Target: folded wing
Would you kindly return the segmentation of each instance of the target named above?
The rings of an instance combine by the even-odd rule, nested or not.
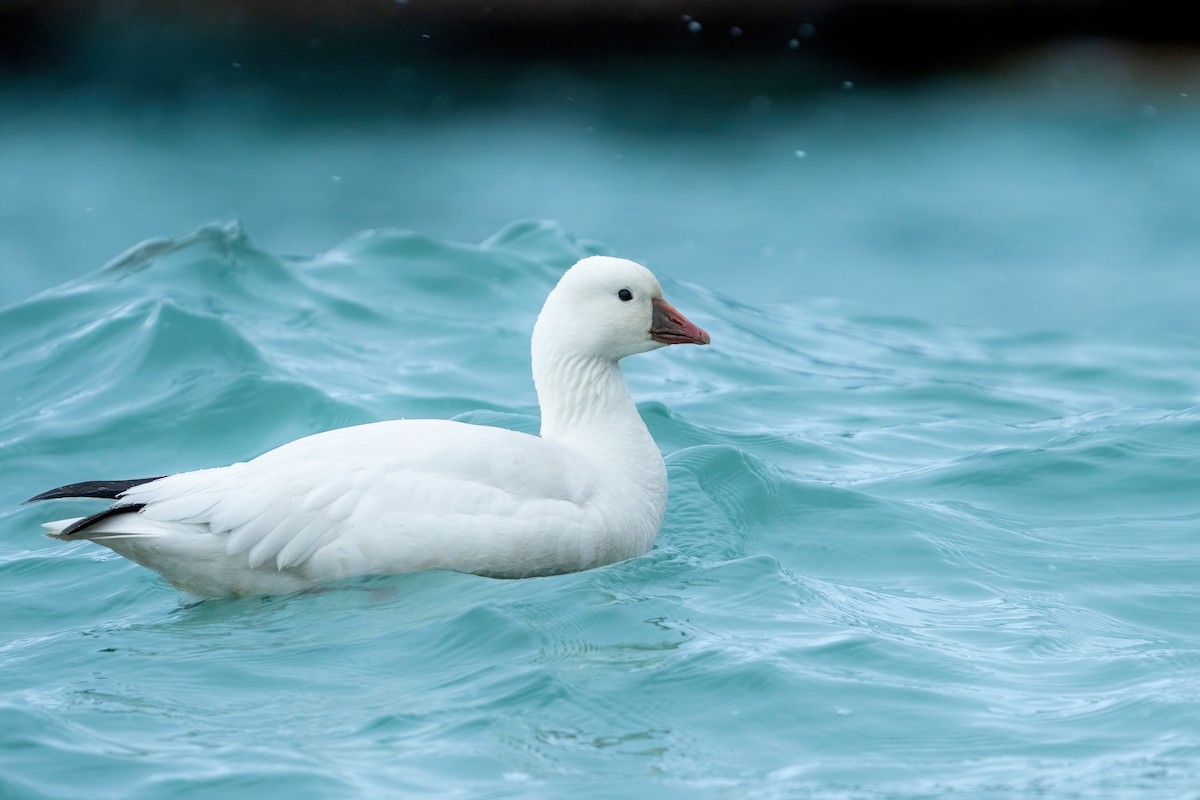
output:
[[[252,569],[271,562],[280,570],[305,564],[322,548],[344,539],[367,542],[378,550],[380,540],[398,557],[421,560],[423,551],[445,553],[473,546],[471,542],[445,542],[461,531],[491,531],[496,536],[510,536],[581,523],[593,492],[586,465],[568,451],[540,438],[503,429],[424,420],[383,422],[326,432],[292,442],[248,462],[171,476],[129,488],[120,498],[121,504],[143,504],[139,518],[169,525],[176,536],[181,524],[194,526],[195,535],[218,536],[228,556],[244,555]]]

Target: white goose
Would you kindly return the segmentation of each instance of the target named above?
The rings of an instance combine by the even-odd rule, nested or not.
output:
[[[71,484],[36,496],[29,502],[67,497],[96,497],[116,500],[114,506],[89,517],[46,523],[51,536],[66,540],[89,539],[161,574],[179,589],[204,597],[286,593],[353,576],[445,569],[504,578],[528,577],[584,570],[638,556],[650,549],[659,529],[668,493],[664,461],[635,407],[616,362],[623,357],[678,343],[708,344],[711,338],[663,300],[660,285],[649,270],[629,260],[598,256],[583,259],[567,271],[547,299],[532,333],[532,368],[542,416],[541,436],[445,420],[386,421],[319,433],[291,442],[247,462],[158,478]]]

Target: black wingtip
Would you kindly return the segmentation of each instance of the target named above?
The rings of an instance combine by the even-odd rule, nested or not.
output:
[[[120,494],[133,487],[160,479],[165,476],[152,477],[136,479],[82,482],[58,487],[29,498],[25,503],[31,503],[45,500],[69,498],[82,498],[117,499]]]
[[[84,518],[77,521],[56,534],[56,538],[62,539],[70,537],[88,528],[105,519],[122,514],[140,512],[146,504],[138,504],[120,505],[112,507],[93,515]]]

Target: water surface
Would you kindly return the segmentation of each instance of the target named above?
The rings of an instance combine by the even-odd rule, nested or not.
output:
[[[576,257],[613,248],[576,239],[553,224],[514,223],[477,246],[389,229],[365,231],[314,257],[284,257],[255,245],[255,235],[231,223],[144,245],[101,269],[0,311],[0,443],[0,664],[0,796],[18,798],[309,797],[938,797],[1191,797],[1200,783],[1200,601],[1195,579],[1200,547],[1196,465],[1200,454],[1200,354],[1189,340],[951,325],[843,301],[746,302],[734,286],[696,283],[684,268],[659,267],[668,298],[714,336],[712,348],[672,348],[626,361],[630,385],[670,467],[671,503],[655,550],[643,558],[579,574],[511,582],[438,572],[352,582],[318,594],[188,604],[157,576],[88,543],[61,544],[38,536],[39,521],[98,508],[88,500],[22,507],[21,499],[66,481],[151,474],[229,463],[317,430],[391,417],[446,417],[536,431],[537,411],[528,373],[528,333],[547,290]]]

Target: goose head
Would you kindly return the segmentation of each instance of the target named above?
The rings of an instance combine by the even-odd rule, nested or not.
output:
[[[687,343],[705,345],[710,342],[710,335],[692,323],[663,299],[661,286],[650,270],[632,261],[608,256],[592,256],[581,260],[565,273],[548,297],[535,325],[533,343],[534,354],[583,357],[615,362],[624,357],[669,345]]]

